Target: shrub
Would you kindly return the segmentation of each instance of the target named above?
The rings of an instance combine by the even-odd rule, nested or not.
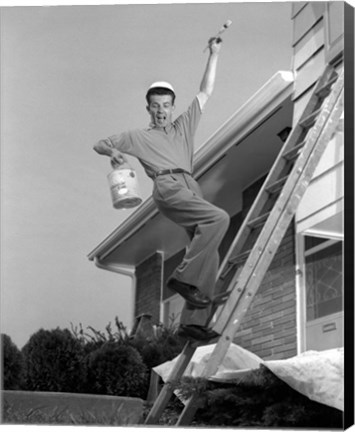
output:
[[[117,317],[115,319],[115,324],[117,329],[114,333],[111,327],[111,322],[105,327],[106,333],[95,329],[91,326],[87,327],[90,332],[85,332],[81,324],[79,324],[79,328],[71,323],[71,331],[76,340],[79,341],[83,348],[85,355],[89,354],[99,348],[103,345],[108,342],[115,342],[124,344],[124,343],[128,342],[129,338],[126,328],[123,323],[119,321]]]
[[[121,396],[140,397],[145,398],[147,390],[147,369],[140,355],[136,349],[126,343],[111,341],[107,341],[94,351],[89,354],[86,359],[86,367],[87,373],[85,391],[95,394],[103,394]]]
[[[56,328],[58,329],[48,330],[41,329],[31,336],[29,340],[22,350],[25,361],[25,369],[26,389],[34,391],[80,392],[82,388],[82,384],[84,376],[84,371],[82,363],[83,357],[83,348],[79,341],[73,337],[69,330]]]
[[[139,337],[132,339],[129,343],[137,349],[141,355],[145,364],[146,364],[149,370],[156,366],[172,359],[182,352],[184,342],[180,337],[176,335],[176,330],[172,327],[168,327],[160,326],[155,337],[149,340]]]
[[[22,385],[23,373],[23,358],[21,352],[13,342],[9,336],[5,334],[1,334],[1,342],[3,366],[3,377],[2,388],[5,390],[16,390],[20,389]]]
[[[71,330],[74,337],[82,344],[84,351],[87,356],[105,345],[110,344],[113,346],[119,345],[126,346],[130,346],[136,349],[139,353],[143,362],[147,368],[146,390],[140,393],[147,393],[149,384],[149,375],[151,368],[172,359],[180,353],[184,345],[184,341],[176,335],[176,328],[172,325],[166,327],[162,325],[157,326],[154,337],[149,338],[139,335],[135,335],[134,337],[130,337],[124,325],[115,316],[115,330],[113,330],[110,323],[105,327],[106,332],[96,330],[92,327],[87,327],[88,331],[84,331],[81,324],[78,326],[71,325]],[[85,391],[93,392],[93,387],[87,378],[85,387]],[[106,391],[103,384],[100,391]],[[85,364],[89,365],[89,356]],[[97,392],[98,384],[95,391]]]

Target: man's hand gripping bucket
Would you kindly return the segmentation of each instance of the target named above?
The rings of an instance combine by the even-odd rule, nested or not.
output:
[[[140,197],[137,176],[134,170],[130,167],[128,163],[123,164],[115,167],[113,171],[108,174],[107,178],[108,178],[113,206],[116,209],[126,209],[136,207],[142,203],[142,198]]]

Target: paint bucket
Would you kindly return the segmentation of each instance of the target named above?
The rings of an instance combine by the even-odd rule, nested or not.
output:
[[[142,199],[139,194],[138,187],[137,177],[135,172],[128,164],[124,164],[114,169],[112,172],[110,172],[107,176],[110,188],[113,206],[115,209],[119,209],[132,208],[137,206],[142,203]]]

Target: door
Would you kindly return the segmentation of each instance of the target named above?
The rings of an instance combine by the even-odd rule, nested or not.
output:
[[[342,256],[343,242],[340,240],[335,240],[307,235],[304,238],[304,248],[305,314],[305,343],[304,345],[306,350],[324,350],[343,346],[343,274],[342,268],[343,262]]]

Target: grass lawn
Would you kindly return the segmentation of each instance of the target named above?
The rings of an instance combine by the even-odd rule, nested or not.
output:
[[[141,420],[143,408],[143,400],[136,398],[124,398],[108,396],[64,393],[31,392],[15,391],[2,391],[2,399],[1,424],[38,424],[61,425],[88,425],[125,426],[139,424]]]

